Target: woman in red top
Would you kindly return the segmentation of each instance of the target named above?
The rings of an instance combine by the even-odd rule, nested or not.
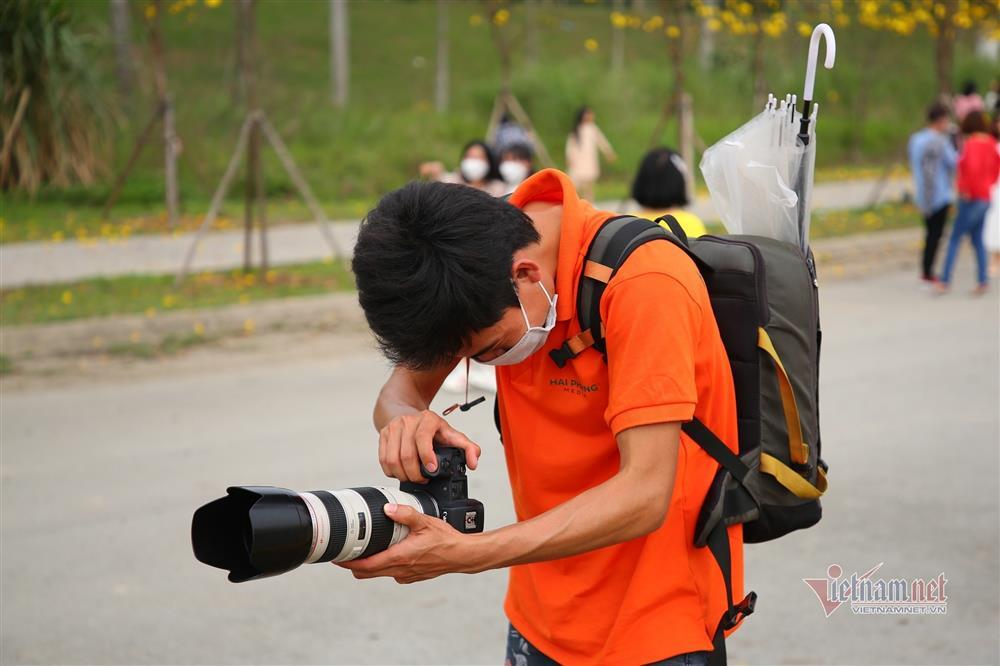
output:
[[[959,197],[958,210],[949,243],[943,273],[937,287],[939,293],[947,293],[959,245],[963,236],[969,234],[975,252],[978,283],[974,293],[979,294],[985,293],[988,285],[986,253],[983,237],[986,213],[990,204],[990,190],[1000,174],[1000,155],[997,150],[995,138],[988,133],[989,121],[984,112],[970,112],[962,122],[961,129],[966,138],[957,166],[957,186]]]

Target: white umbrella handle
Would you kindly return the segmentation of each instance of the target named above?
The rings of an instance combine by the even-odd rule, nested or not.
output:
[[[826,69],[833,69],[836,55],[836,39],[832,29],[827,23],[820,23],[814,28],[810,41],[803,97],[803,101],[813,101],[813,96],[819,47],[823,37],[826,37],[826,49],[824,65]]]

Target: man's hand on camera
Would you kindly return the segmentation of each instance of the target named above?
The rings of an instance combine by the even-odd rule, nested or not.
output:
[[[383,471],[388,476],[403,481],[423,483],[427,481],[421,471],[421,465],[433,472],[437,463],[434,451],[434,442],[461,449],[465,452],[466,462],[469,469],[477,469],[481,449],[465,435],[451,427],[441,416],[429,410],[395,417],[380,431],[379,446],[379,461]]]
[[[386,550],[366,558],[339,563],[338,566],[351,570],[355,578],[393,577],[398,583],[411,583],[430,579],[449,573],[472,572],[476,570],[470,560],[473,552],[471,545],[472,536],[461,533],[440,519],[423,514],[408,506],[390,504],[385,507],[386,514],[396,522],[409,527],[409,534],[402,541]]]

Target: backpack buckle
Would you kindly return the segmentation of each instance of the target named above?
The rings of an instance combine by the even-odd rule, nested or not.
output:
[[[575,358],[577,354],[570,348],[569,341],[567,339],[560,347],[549,352],[550,357],[560,369],[565,367],[569,360]]]
[[[737,604],[729,609],[724,616],[723,623],[723,629],[728,630],[734,627],[743,619],[754,613],[757,598],[757,594],[752,590]]]

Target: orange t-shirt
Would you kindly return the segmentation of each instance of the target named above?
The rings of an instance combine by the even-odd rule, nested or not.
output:
[[[695,264],[670,242],[651,242],[637,249],[608,285],[600,305],[608,352],[607,365],[596,350],[586,350],[560,370],[547,353],[579,331],[576,309],[576,285],[589,244],[602,223],[614,214],[599,211],[578,197],[565,173],[545,169],[522,183],[509,200],[520,208],[535,200],[563,204],[556,275],[557,321],[544,348],[520,364],[497,367],[499,406],[506,460],[518,520],[530,519],[613,477],[620,467],[616,435],[629,427],[699,418],[735,451],[737,444],[736,406],[731,372],[704,283]],[[718,464],[682,433],[672,498],[664,525],[644,537],[567,558],[511,567],[505,611],[513,626],[544,654],[563,664],[637,664],[656,661],[687,652],[712,649],[712,636],[727,605],[723,575],[708,549],[693,546],[695,520]],[[734,598],[743,598],[742,528],[729,527]]]

